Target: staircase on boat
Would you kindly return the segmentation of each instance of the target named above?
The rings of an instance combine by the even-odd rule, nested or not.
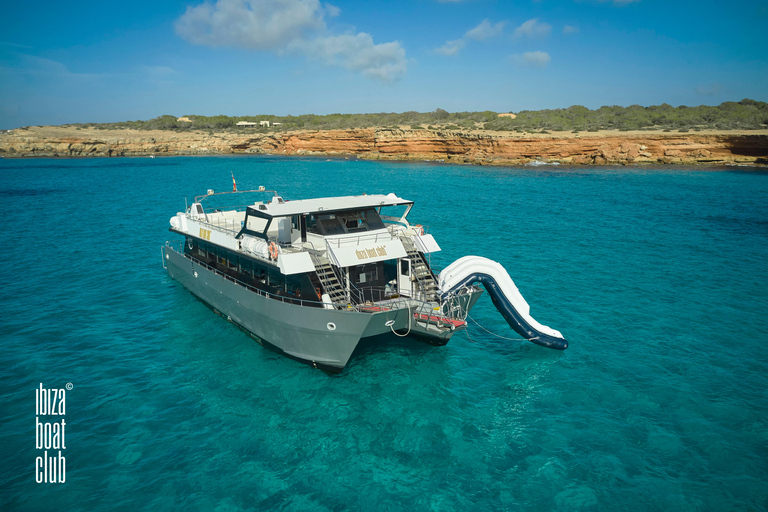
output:
[[[313,253],[309,253],[315,266],[317,276],[321,284],[323,292],[327,294],[330,298],[332,303],[337,304],[347,304],[346,292],[328,259],[320,257]]]
[[[410,236],[404,236],[400,238],[411,262],[412,268],[412,274],[419,286],[419,289],[423,295],[423,300],[428,302],[437,300],[438,285],[434,276],[426,261],[422,252],[418,251]]]

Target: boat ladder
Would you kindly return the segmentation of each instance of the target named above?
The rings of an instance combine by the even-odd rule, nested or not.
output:
[[[345,289],[344,289],[330,263],[327,259],[325,261],[315,254],[310,253],[313,263],[315,267],[317,276],[320,281],[324,293],[327,293],[331,300],[335,304],[346,304],[347,302]]]
[[[416,247],[410,236],[402,236],[401,240],[411,262],[412,268],[412,274],[419,286],[420,291],[424,294],[423,300],[428,302],[437,300],[437,296],[438,286],[434,274],[428,266],[422,253]]]

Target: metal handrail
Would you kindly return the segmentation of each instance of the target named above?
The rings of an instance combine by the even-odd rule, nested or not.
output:
[[[312,305],[312,307],[325,307],[327,303],[314,300],[310,300],[288,297],[271,293],[244,282],[218,269],[211,266],[206,263],[183,252],[183,242],[179,243],[176,249],[167,241],[166,246],[188,259],[204,267],[215,274],[219,275],[259,295],[291,304],[303,306]],[[370,309],[370,304],[346,304],[347,310],[351,309],[359,312],[374,313],[365,309]],[[377,306],[383,310],[389,311],[402,308],[393,306],[400,303],[400,301],[388,304],[377,304]]]
[[[442,320],[465,320],[468,312],[463,310],[457,293],[440,301],[437,310],[432,303],[418,299],[410,298],[385,303],[384,290],[380,287],[371,287],[359,288],[350,282],[350,292],[355,291],[358,295],[359,303],[346,304],[347,310],[353,310],[359,312],[374,313],[380,311],[388,311],[404,309],[403,304],[409,309],[413,308],[414,314],[427,314],[426,322],[430,324],[435,317],[438,324]],[[165,247],[170,248],[186,258],[202,266],[212,272],[241,286],[258,295],[275,300],[305,307],[309,306],[322,308],[328,305],[324,302],[288,297],[271,293],[244,282],[202,261],[187,254],[183,250],[184,242],[179,242],[175,248],[170,242],[166,241]],[[365,301],[364,290],[370,290],[373,298],[373,292],[379,292],[379,300]],[[379,311],[371,311],[372,306],[376,307]],[[426,321],[421,317],[419,321]],[[411,303],[417,304],[411,307]]]
[[[355,241],[354,245],[358,245],[363,241],[367,242],[372,240],[375,244],[378,242],[380,237],[390,240],[394,239],[396,237],[388,230],[384,233],[378,233],[366,235],[359,235],[355,237],[350,236],[342,237],[344,238],[335,237],[331,239],[325,238],[326,242],[328,246],[333,246],[340,248],[343,242]],[[354,244],[349,243],[350,246]]]
[[[255,190],[234,191],[230,192],[221,192],[209,194],[205,194],[198,196],[194,198],[196,203],[200,203],[209,197],[216,196],[235,194],[257,193],[261,193],[272,192],[276,198],[278,195],[277,191],[272,190],[259,189]]]
[[[217,222],[215,223],[207,219],[207,216],[205,220],[199,219],[198,220],[199,223],[215,229],[220,232],[227,233],[238,234],[240,230],[236,225],[236,221],[232,219],[232,229],[225,226],[228,224],[229,219],[224,219],[224,226],[221,225],[221,222]]]
[[[271,293],[244,282],[218,269],[211,266],[204,262],[185,253],[180,252],[180,254],[194,262],[204,267],[210,271],[246,288],[251,291],[265,297],[290,303],[296,305],[304,306],[310,304],[315,306],[313,307],[323,307],[325,303],[314,300],[310,300],[288,297]]]

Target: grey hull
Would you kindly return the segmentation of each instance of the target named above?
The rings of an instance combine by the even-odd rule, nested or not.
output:
[[[267,297],[254,292],[224,276],[214,272],[166,246],[163,251],[165,265],[170,276],[222,316],[259,338],[273,349],[290,357],[333,372],[340,372],[347,363],[362,337],[374,336],[407,328],[411,311],[407,308],[371,313],[352,310],[338,310],[304,306]]]

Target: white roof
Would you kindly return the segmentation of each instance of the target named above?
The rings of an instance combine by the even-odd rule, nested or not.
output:
[[[335,211],[357,209],[359,208],[411,204],[413,202],[399,197],[393,193],[385,195],[381,194],[308,199],[287,201],[282,203],[266,203],[267,210],[263,210],[256,206],[248,207],[257,210],[263,214],[267,214],[273,217],[287,216],[327,211],[331,212]]]

